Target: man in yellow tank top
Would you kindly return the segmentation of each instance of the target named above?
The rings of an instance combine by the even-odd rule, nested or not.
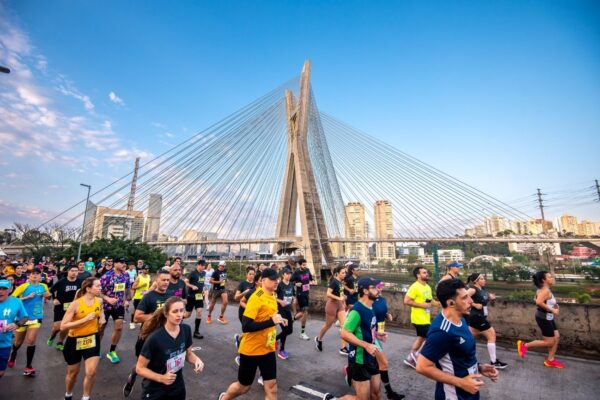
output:
[[[149,291],[150,287],[151,279],[149,272],[149,266],[145,264],[141,266],[140,273],[136,278],[131,288],[135,291],[133,298],[133,310],[131,313],[131,317],[130,328],[131,330],[135,329],[136,325],[134,321],[134,315],[137,308],[144,294]]]

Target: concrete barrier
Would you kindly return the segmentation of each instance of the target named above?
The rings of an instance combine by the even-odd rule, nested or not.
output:
[[[575,356],[600,360],[600,305],[576,304],[560,303],[560,313],[556,320],[561,337],[558,352],[563,355]],[[534,319],[535,307],[534,302],[520,301],[498,300],[488,307],[489,313],[489,320],[496,331],[499,342],[514,344],[519,339],[528,341],[541,338],[541,333]],[[410,308],[403,304],[404,293],[393,291],[384,291],[383,293],[393,318],[389,325],[402,328],[411,328],[410,319]],[[311,312],[323,315],[326,301],[326,288],[321,286],[311,286],[310,307]],[[230,291],[235,292],[238,283],[229,281]],[[432,317],[438,312],[433,308]]]

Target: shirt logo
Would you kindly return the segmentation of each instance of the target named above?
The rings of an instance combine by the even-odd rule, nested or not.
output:
[[[5,317],[9,317],[11,313],[11,309],[9,308],[4,308],[3,312],[3,316]]]
[[[463,337],[460,337],[459,345],[460,344],[461,344],[465,343],[465,339],[464,341]]]

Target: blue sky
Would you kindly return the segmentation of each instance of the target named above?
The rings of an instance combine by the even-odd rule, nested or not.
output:
[[[539,187],[561,199],[600,180],[600,4],[596,1],[318,1],[216,1],[212,2],[68,1],[0,1],[0,64],[11,66],[13,74],[0,76],[0,228],[16,220],[41,221],[81,199],[80,181],[99,187],[128,172],[137,154],[144,159],[163,152],[298,74],[305,58],[313,60],[313,86],[320,109],[500,199],[525,204],[525,212],[534,213],[529,196]],[[600,220],[600,203],[573,209],[557,201],[549,216],[569,211],[581,218]]]

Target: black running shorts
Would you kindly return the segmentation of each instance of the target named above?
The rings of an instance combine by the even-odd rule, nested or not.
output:
[[[555,320],[549,320],[540,318],[536,316],[535,318],[538,325],[539,326],[542,333],[542,336],[547,337],[554,337],[554,331],[558,330],[556,325]]]
[[[353,380],[358,382],[369,381],[371,377],[380,374],[379,368],[377,364],[363,364],[349,363],[347,370],[348,376]]]
[[[276,372],[276,358],[275,351],[264,355],[256,356],[249,356],[240,354],[240,364],[238,372],[238,380],[241,385],[246,386],[251,386],[255,378],[257,368],[260,369],[260,374],[265,382],[266,381],[276,379],[277,375]]]
[[[65,360],[68,365],[74,365],[80,363],[82,359],[85,360],[91,357],[99,357],[100,353],[100,342],[98,333],[89,336],[95,336],[95,340],[96,346],[80,350],[77,350],[77,341],[82,338],[71,337],[67,337],[64,345],[63,354]]]

